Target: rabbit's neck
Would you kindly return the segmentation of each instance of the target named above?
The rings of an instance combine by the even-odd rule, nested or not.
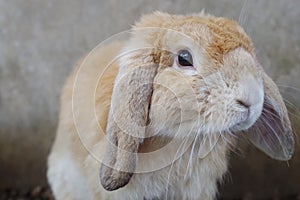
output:
[[[140,155],[139,162],[139,168],[143,171],[149,171],[156,170],[172,165],[177,165],[177,169],[183,170],[181,169],[201,168],[205,166],[206,164],[218,167],[217,164],[221,167],[227,166],[228,155],[230,148],[235,142],[234,138],[227,137],[225,140],[223,136],[211,136],[213,137],[196,136],[193,138],[185,138],[185,139],[165,137],[161,136],[154,136],[156,137],[146,138],[144,141],[139,150]],[[186,170],[177,172],[181,174],[184,173],[185,175]]]
[[[147,190],[155,191],[165,198],[167,194],[167,199],[193,199],[197,196],[197,199],[213,199],[217,191],[217,182],[222,179],[227,170],[229,144],[221,138],[218,139],[215,145],[210,145],[211,140],[207,140],[199,138],[192,140],[184,140],[176,138],[165,138],[156,136],[158,137],[145,139],[141,153],[147,153],[146,158],[141,155],[137,169],[140,170],[144,170],[151,173],[143,173],[133,178],[147,186]],[[150,177],[165,177],[157,181],[152,182]],[[161,184],[162,191],[159,190],[157,184]],[[152,153],[151,151],[150,144],[152,144]],[[208,147],[212,147],[209,150]]]

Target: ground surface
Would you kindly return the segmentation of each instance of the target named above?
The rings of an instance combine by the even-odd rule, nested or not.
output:
[[[38,186],[32,189],[24,189],[20,190],[12,189],[8,189],[0,191],[0,200],[54,200],[53,195],[52,197],[51,190],[47,187]],[[281,196],[280,194],[276,194],[269,198],[260,199],[263,200],[300,200],[300,193],[298,196],[297,194],[293,195]],[[236,199],[228,198],[219,198],[219,200],[250,200],[255,199],[251,193],[243,195],[241,198],[234,198]]]
[[[32,189],[23,189],[19,190],[11,188],[12,189],[6,189],[1,191],[0,194],[0,200],[54,200],[54,199],[51,192],[51,190],[47,187],[38,186]]]

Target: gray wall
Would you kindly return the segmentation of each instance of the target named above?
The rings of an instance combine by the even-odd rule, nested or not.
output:
[[[290,103],[299,108],[300,104],[300,39],[300,0],[257,0],[247,1],[245,5],[243,0],[187,0],[183,1],[177,0],[153,1],[139,0],[112,0],[104,1],[88,0],[84,1],[74,0],[0,0],[0,170],[0,188],[11,186],[23,187],[38,184],[45,184],[45,160],[54,137],[58,111],[60,91],[65,79],[76,60],[88,52],[100,42],[111,35],[127,29],[143,14],[156,10],[167,11],[173,13],[184,13],[199,12],[203,7],[208,12],[216,15],[229,17],[241,21],[244,28],[253,39],[257,50],[258,58],[272,78],[279,84],[281,92]],[[223,194],[228,197],[254,192],[259,196],[264,193],[273,195],[274,191],[281,193],[292,193],[300,190],[300,175],[298,171],[300,167],[299,150],[289,164],[270,160],[261,153],[254,150],[250,147],[246,147],[246,152],[241,156],[234,155],[232,162],[231,173],[232,178],[226,178]],[[300,117],[298,112],[298,118],[293,120],[296,128],[300,131],[299,127]],[[293,112],[296,109],[291,106]]]

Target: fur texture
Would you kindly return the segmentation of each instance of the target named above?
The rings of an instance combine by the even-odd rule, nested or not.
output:
[[[80,62],[68,80],[62,92],[60,118],[56,138],[48,162],[48,179],[56,199],[214,199],[217,193],[217,184],[227,170],[228,153],[234,146],[239,135],[249,138],[256,146],[272,157],[281,160],[288,160],[293,153],[294,143],[290,124],[286,108],[275,84],[265,73],[256,60],[253,46],[251,40],[237,23],[229,19],[213,17],[204,13],[186,16],[157,13],[145,16],[134,26],[131,39],[124,43],[112,43],[97,49]],[[187,49],[193,57],[193,66],[183,67],[177,62],[177,52],[182,49]]]

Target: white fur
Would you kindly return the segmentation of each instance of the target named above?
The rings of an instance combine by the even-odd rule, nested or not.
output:
[[[54,195],[57,199],[72,199],[76,200],[91,199],[91,192],[87,186],[87,181],[83,175],[82,172],[78,167],[78,163],[72,159],[69,155],[62,155],[52,154],[49,158],[49,163],[53,163],[49,169],[47,175],[49,183],[51,184]]]
[[[57,155],[52,155],[48,162],[56,162],[49,167],[48,175],[48,179],[52,187],[53,192],[57,199],[76,199],[80,200],[87,199],[113,199],[117,200],[122,199],[126,200],[139,199],[144,199],[145,196],[148,199],[172,199],[176,200],[191,199],[214,199],[217,188],[216,181],[221,179],[223,175],[227,170],[227,148],[225,143],[221,145],[216,146],[210,154],[204,158],[199,158],[197,153],[199,148],[194,149],[193,154],[190,146],[183,156],[172,164],[160,170],[148,173],[135,174],[127,186],[116,191],[110,192],[103,189],[100,184],[98,175],[99,167],[99,162],[92,156],[88,156],[83,164],[78,163],[75,158],[62,157]],[[148,160],[148,163],[143,163],[143,165],[151,165],[152,162],[159,162],[156,160]],[[82,166],[89,165],[88,171]],[[194,161],[188,165],[190,158]],[[95,144],[95,148],[100,146]],[[77,164],[81,167],[76,168]],[[169,156],[170,154],[161,156]],[[156,181],[152,181],[154,177]],[[86,173],[83,176],[82,172]],[[178,151],[177,148],[173,150]]]

